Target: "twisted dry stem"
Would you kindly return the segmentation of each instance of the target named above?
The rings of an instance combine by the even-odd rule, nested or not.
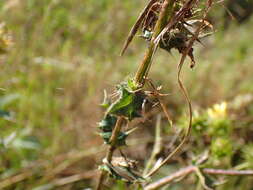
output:
[[[165,164],[171,159],[171,157],[178,153],[187,141],[189,137],[192,126],[192,106],[191,101],[187,92],[181,79],[181,73],[183,65],[188,54],[188,53],[192,47],[194,42],[198,39],[198,36],[202,27],[207,16],[207,14],[210,9],[212,5],[212,0],[207,0],[206,3],[206,7],[204,11],[202,24],[201,24],[195,32],[194,35],[190,41],[188,46],[184,52],[178,65],[178,71],[177,78],[179,86],[187,102],[189,110],[189,122],[188,127],[184,136],[182,140],[178,146],[163,160],[161,164],[152,170],[144,177],[149,177],[153,175]],[[182,11],[185,9],[189,9],[193,6],[194,0],[190,0],[183,6]],[[172,19],[171,21],[166,28],[170,26],[170,23],[173,23],[174,20],[179,20],[181,14],[179,10],[178,15],[175,15],[175,19]],[[165,30],[165,28],[161,34],[159,34],[156,44],[159,43],[159,37]]]

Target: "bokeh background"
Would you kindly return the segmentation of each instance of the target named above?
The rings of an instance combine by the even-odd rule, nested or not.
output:
[[[0,189],[15,190],[47,190],[51,189],[78,190],[94,187],[97,177],[97,168],[105,154],[106,147],[98,134],[97,123],[103,116],[103,111],[99,105],[103,99],[103,91],[112,92],[116,84],[134,75],[147,47],[147,43],[140,38],[136,38],[123,57],[118,56],[124,41],[132,25],[147,1],[117,0],[41,0],[2,0],[0,4],[0,22],[5,24],[13,43],[7,52],[3,52],[0,58],[0,177]],[[215,29],[215,34],[203,40],[204,46],[196,44],[195,51],[196,66],[192,71],[186,62],[183,72],[183,78],[193,103],[194,111],[194,127],[190,143],[185,146],[182,154],[172,159],[156,177],[161,177],[191,163],[194,158],[206,150],[210,151],[209,159],[205,166],[219,168],[253,169],[253,86],[252,81],[253,65],[253,34],[252,1],[234,0],[220,4],[215,4],[209,18]],[[155,58],[150,75],[157,85],[163,85],[163,93],[169,93],[165,100],[178,132],[187,126],[187,106],[179,90],[177,82],[177,66],[180,56],[174,49],[171,54],[159,49]],[[156,120],[160,110],[156,111],[130,138],[126,150],[128,156],[139,161],[141,170],[152,150]],[[253,177],[222,177],[215,180],[226,182],[216,189],[224,189],[253,190]],[[169,125],[162,113],[163,140],[164,144],[160,156],[166,155],[175,145],[168,146],[175,134],[169,129]],[[196,176],[192,175],[182,181],[171,185],[169,189],[202,189]],[[123,184],[114,182],[110,189],[128,189]],[[233,17],[225,9],[229,9]]]

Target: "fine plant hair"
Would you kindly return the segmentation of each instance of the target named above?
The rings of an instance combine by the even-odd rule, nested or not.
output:
[[[208,35],[213,31],[213,27],[207,20],[207,15],[213,4],[213,0],[207,0],[203,1],[197,0],[150,0],[141,13],[132,28],[124,44],[121,54],[123,56],[139,30],[143,34],[140,36],[148,42],[148,47],[144,57],[134,77],[127,80],[116,86],[116,92],[108,98],[106,92],[102,106],[105,110],[104,118],[99,122],[100,134],[108,148],[106,156],[103,160],[99,168],[101,171],[98,181],[97,190],[104,189],[104,182],[107,177],[111,177],[115,180],[121,180],[130,185],[136,185],[144,189],[157,189],[169,183],[175,179],[181,178],[191,173],[196,173],[204,189],[211,189],[206,183],[202,173],[230,175],[252,175],[252,171],[239,171],[213,170],[209,168],[201,169],[198,167],[207,159],[208,155],[204,154],[194,165],[183,169],[176,173],[152,183],[152,176],[158,172],[167,162],[181,150],[189,138],[192,126],[192,117],[193,113],[191,101],[181,78],[182,68],[188,56],[191,62],[190,67],[193,68],[195,63],[193,46],[195,42],[200,43],[202,38]],[[177,82],[188,107],[188,111],[189,119],[187,128],[182,136],[179,144],[158,164],[154,164],[157,152],[155,148],[159,149],[159,133],[160,129],[159,114],[158,117],[156,135],[154,150],[142,174],[135,171],[137,163],[124,155],[123,150],[126,145],[126,140],[130,133],[134,132],[135,128],[125,132],[123,128],[135,119],[144,117],[145,108],[146,104],[153,104],[153,98],[160,106],[162,111],[172,126],[172,120],[162,99],[166,94],[160,93],[161,87],[156,87],[155,83],[155,79],[150,79],[148,75],[152,65],[154,56],[159,48],[163,49],[169,52],[172,49],[177,49],[182,56],[178,65],[177,78]],[[121,157],[114,157],[113,155],[116,150],[120,151]]]

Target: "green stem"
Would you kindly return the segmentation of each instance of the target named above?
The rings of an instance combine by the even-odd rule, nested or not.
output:
[[[147,75],[151,65],[152,61],[152,57],[156,47],[154,42],[156,38],[165,26],[172,12],[173,5],[175,0],[165,0],[162,6],[161,12],[160,12],[158,20],[155,26],[154,33],[151,40],[151,43],[147,52],[136,74],[135,78],[135,82],[140,85],[144,84],[144,80]],[[113,131],[110,141],[110,146],[108,150],[106,158],[108,162],[111,162],[114,150],[115,150],[116,141],[122,126],[124,119],[123,117],[119,117],[117,121],[116,125]],[[105,177],[106,173],[102,171],[99,177],[98,183],[97,190],[101,190],[102,188],[102,184]]]
[[[139,68],[138,68],[137,72],[135,76],[135,82],[141,86],[145,83],[144,82],[145,77],[147,77],[149,71],[152,63],[152,59],[156,46],[156,45],[154,42],[156,38],[160,33],[167,23],[168,20],[172,14],[172,11],[175,0],[165,0],[162,6],[160,14],[157,22],[155,26],[154,33],[151,40],[150,45]]]

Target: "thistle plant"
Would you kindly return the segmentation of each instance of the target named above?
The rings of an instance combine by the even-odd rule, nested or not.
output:
[[[100,167],[101,173],[98,183],[97,189],[103,189],[103,181],[108,176],[118,180],[126,181],[129,184],[140,184],[144,189],[155,189],[162,185],[157,185],[153,188],[152,184],[148,185],[150,178],[176,154],[179,152],[187,140],[190,134],[192,126],[192,107],[190,99],[181,79],[181,70],[187,57],[190,57],[190,68],[195,67],[194,51],[193,46],[195,42],[202,43],[200,39],[207,36],[212,33],[213,28],[206,18],[208,12],[213,4],[212,0],[201,1],[197,0],[150,0],[140,15],[130,32],[122,50],[120,55],[124,54],[138,31],[141,33],[140,37],[147,41],[148,47],[144,57],[136,73],[134,78],[130,78],[116,86],[115,92],[108,98],[106,93],[102,106],[105,110],[104,118],[99,122],[100,134],[108,148],[107,154]],[[154,102],[158,102],[162,110],[171,124],[172,122],[161,97],[167,95],[160,93],[161,87],[156,87],[154,80],[148,77],[153,61],[153,57],[159,48],[163,49],[169,52],[173,49],[177,49],[182,56],[178,66],[177,81],[188,106],[189,112],[189,117],[188,126],[179,143],[171,153],[157,165],[153,165],[152,159],[156,159],[154,155],[151,155],[150,162],[142,174],[136,170],[135,162],[124,155],[123,149],[127,144],[126,140],[129,134],[135,130],[125,131],[122,129],[130,122],[136,119],[144,116],[145,108],[150,103],[152,108]],[[208,189],[201,171],[197,168],[206,160],[202,158],[187,172],[195,172],[202,182],[204,188]],[[117,149],[123,157],[114,157],[113,155]]]

